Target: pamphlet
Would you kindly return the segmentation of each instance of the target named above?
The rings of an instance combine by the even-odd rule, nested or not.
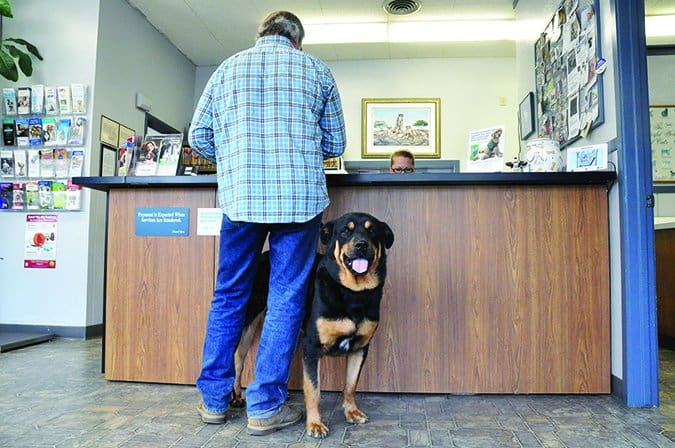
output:
[[[12,116],[17,115],[17,100],[16,91],[12,88],[3,88],[3,100],[5,111],[5,115]]]
[[[68,114],[72,113],[71,100],[71,91],[70,86],[60,86],[57,88],[59,109],[60,114]]]
[[[44,106],[44,85],[31,85],[31,114],[42,114]]]
[[[47,115],[58,115],[59,111],[57,95],[57,91],[56,87],[48,86],[45,89],[45,111]]]
[[[19,115],[26,115],[30,114],[31,108],[31,89],[27,87],[17,88],[17,111]]]

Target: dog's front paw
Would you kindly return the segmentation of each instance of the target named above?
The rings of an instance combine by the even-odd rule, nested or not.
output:
[[[368,422],[368,416],[358,408],[352,408],[354,409],[345,410],[344,414],[347,422],[352,423],[362,424]]]
[[[316,422],[312,422],[308,421],[306,424],[306,429],[308,434],[313,437],[322,439],[326,437],[329,431],[328,427],[321,421]]]

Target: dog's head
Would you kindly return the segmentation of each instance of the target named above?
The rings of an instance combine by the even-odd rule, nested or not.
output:
[[[321,226],[321,242],[326,245],[326,256],[331,258],[330,274],[346,287],[355,290],[371,289],[382,284],[384,280],[385,271],[386,249],[390,248],[394,241],[394,234],[389,226],[371,215],[363,213],[348,213]]]

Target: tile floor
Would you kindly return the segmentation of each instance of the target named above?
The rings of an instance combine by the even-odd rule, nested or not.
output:
[[[661,407],[647,409],[627,408],[612,396],[529,396],[477,395],[469,396],[435,395],[359,394],[361,408],[371,416],[366,425],[349,425],[344,422],[338,393],[322,393],[322,411],[332,431],[326,439],[318,440],[305,436],[304,425],[299,424],[265,437],[254,437],[246,434],[244,412],[237,410],[230,412],[226,425],[203,425],[194,410],[199,398],[195,387],[185,386],[107,382],[100,373],[101,340],[57,339],[53,341],[0,354],[0,447],[20,448],[35,447],[144,447],[298,448],[313,447],[472,447],[481,448],[504,447],[565,447],[572,448],[675,447],[675,351],[661,350]],[[301,392],[292,392],[291,404],[302,405]]]

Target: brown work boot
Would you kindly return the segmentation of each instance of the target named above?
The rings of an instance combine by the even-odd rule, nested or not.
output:
[[[247,433],[250,435],[256,435],[256,436],[269,434],[283,428],[294,424],[303,419],[303,412],[284,405],[279,413],[272,417],[263,419],[248,418]]]
[[[219,413],[213,412],[205,408],[203,402],[200,403],[197,409],[203,423],[210,424],[224,424],[226,420],[226,412]]]

